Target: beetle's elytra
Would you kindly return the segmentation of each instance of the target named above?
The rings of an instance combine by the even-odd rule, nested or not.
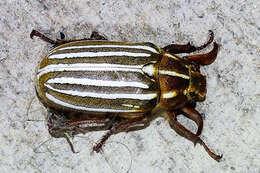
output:
[[[151,120],[155,118],[159,110],[167,113],[170,126],[173,129],[180,135],[191,141],[195,144],[198,143],[202,145],[210,156],[218,162],[222,156],[214,154],[200,138],[203,126],[203,121],[199,112],[195,110],[196,102],[205,100],[206,92],[206,77],[200,73],[200,65],[207,65],[212,63],[216,58],[218,50],[218,46],[214,41],[214,47],[210,52],[205,54],[189,55],[181,58],[175,54],[182,53],[189,53],[200,50],[208,46],[213,40],[213,32],[210,30],[210,39],[203,46],[195,47],[190,44],[182,45],[171,44],[163,48],[160,48],[151,43],[136,43],[107,41],[106,38],[94,31],[90,38],[78,40],[59,40],[55,41],[49,38],[34,29],[31,33],[31,39],[35,36],[54,45],[54,48],[41,61],[37,69],[35,77],[35,86],[37,95],[39,99],[48,110],[47,123],[50,134],[54,137],[65,137],[69,143],[73,152],[75,152],[72,145],[67,137],[81,133],[85,133],[89,131],[108,130],[101,140],[92,150],[99,152],[106,140],[112,135],[121,132],[125,132],[142,129],[148,126]],[[196,134],[187,129],[177,121],[177,115],[182,114],[196,123],[198,127]]]

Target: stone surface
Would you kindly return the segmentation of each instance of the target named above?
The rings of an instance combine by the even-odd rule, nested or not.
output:
[[[134,173],[148,172],[152,173],[179,172],[260,172],[260,106],[260,76],[259,72],[260,62],[260,1],[256,0],[208,0],[202,1],[180,0],[176,1],[166,0],[161,1],[151,0],[141,0],[81,1],[51,0],[37,1],[15,0],[1,0],[0,5],[0,116],[0,154],[0,169],[2,173],[19,172],[105,172],[127,172]],[[215,40],[221,45],[217,59],[212,65],[206,67],[202,70],[207,76],[208,90],[206,102],[198,104],[197,109],[205,115],[204,126],[202,138],[216,153],[223,154],[223,159],[219,164],[211,159],[199,144],[194,148],[192,143],[179,136],[169,128],[167,120],[160,118],[156,119],[147,129],[135,132],[119,134],[110,138],[102,154],[91,153],[92,146],[103,136],[103,132],[92,133],[75,137],[73,141],[78,154],[72,154],[65,140],[50,138],[44,119],[46,112],[36,98],[33,85],[34,70],[40,60],[46,53],[51,46],[38,39],[30,40],[29,35],[32,29],[38,29],[53,38],[58,38],[60,30],[64,32],[69,39],[88,37],[93,30],[103,33],[111,40],[132,41],[150,41],[162,47],[172,42],[186,44],[189,40],[196,45],[200,45],[207,40],[208,30],[213,30],[215,34]],[[189,123],[183,119],[183,123],[195,131],[195,125]]]

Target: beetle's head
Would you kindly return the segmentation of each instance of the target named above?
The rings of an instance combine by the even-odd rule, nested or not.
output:
[[[187,89],[185,90],[184,91],[184,95],[186,95],[187,99],[191,102],[204,101],[206,96],[206,76],[195,70],[192,70],[192,66],[190,64],[189,69],[189,84]]]

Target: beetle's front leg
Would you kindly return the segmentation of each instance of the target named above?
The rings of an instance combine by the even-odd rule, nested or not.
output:
[[[97,32],[95,31],[93,31],[90,37],[91,38],[87,38],[72,40],[64,40],[65,36],[62,32],[61,35],[61,39],[56,40],[56,41],[49,38],[40,32],[36,30],[32,30],[32,32],[30,34],[30,38],[33,38],[34,36],[38,37],[44,41],[45,41],[54,45],[54,47],[56,47],[63,44],[72,42],[76,41],[93,40],[106,40],[108,39],[104,37],[106,36],[103,36]]]
[[[192,108],[185,106],[187,107],[183,107],[181,110],[182,114],[186,117],[192,120],[197,124],[198,128],[196,134],[196,136],[199,136],[201,134],[203,127],[203,121],[202,117],[199,112]]]
[[[209,40],[207,42],[202,45],[198,47],[196,47],[190,44],[190,41],[189,43],[185,45],[173,44],[168,45],[163,48],[164,51],[175,54],[182,53],[190,53],[201,50],[205,48],[211,43],[212,43],[213,39],[214,39],[214,35],[213,31],[209,30],[210,36]]]
[[[95,151],[98,153],[104,144],[105,142],[111,135],[116,134],[122,132],[127,132],[135,130],[140,130],[145,128],[150,125],[150,120],[148,117],[144,116],[145,117],[130,119],[124,119],[120,121],[110,130],[104,135],[98,144],[93,147],[93,151]]]
[[[171,128],[175,130],[179,135],[191,141],[195,144],[197,143],[201,144],[209,155],[211,157],[215,160],[218,161],[222,158],[222,155],[217,155],[211,151],[203,141],[198,136],[194,134],[178,122],[174,113],[170,112],[167,112],[169,121]]]
[[[203,54],[199,54],[182,57],[185,59],[191,60],[192,61],[200,65],[208,65],[214,62],[217,56],[218,51],[218,47],[219,47],[217,43],[214,42],[214,46],[212,50],[210,52]]]

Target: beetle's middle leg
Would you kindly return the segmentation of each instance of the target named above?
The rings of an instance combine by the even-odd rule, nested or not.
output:
[[[112,129],[107,132],[102,138],[98,144],[93,147],[93,151],[99,152],[102,147],[107,139],[112,135],[115,134],[122,132],[127,132],[135,130],[140,130],[145,128],[149,126],[150,122],[150,119],[145,116],[144,117],[131,119],[124,119],[120,121],[114,126],[113,125]]]
[[[85,134],[86,132],[93,131],[106,130],[110,129],[115,120],[115,116],[111,118],[102,117],[98,118],[96,118],[96,117],[84,119],[85,120],[75,120],[67,122],[65,128],[71,129],[69,130],[72,131],[73,135],[81,133]],[[77,153],[79,152],[75,152],[74,146],[69,138],[71,135],[71,134],[65,132],[64,135],[64,136],[68,143],[73,153]]]
[[[201,50],[205,48],[210,44],[211,44],[214,39],[214,35],[213,31],[209,30],[210,36],[209,40],[205,43],[202,45],[198,47],[196,47],[190,44],[190,41],[189,43],[185,45],[173,44],[168,45],[163,48],[164,51],[175,54],[182,53],[190,53]]]
[[[172,129],[174,129],[176,133],[185,138],[189,140],[194,143],[195,146],[197,143],[201,144],[209,155],[211,157],[217,161],[219,161],[222,157],[222,155],[217,155],[211,151],[205,143],[201,140],[199,136],[196,135],[190,131],[182,125],[177,121],[176,116],[173,112],[167,112],[169,120],[170,125]]]

